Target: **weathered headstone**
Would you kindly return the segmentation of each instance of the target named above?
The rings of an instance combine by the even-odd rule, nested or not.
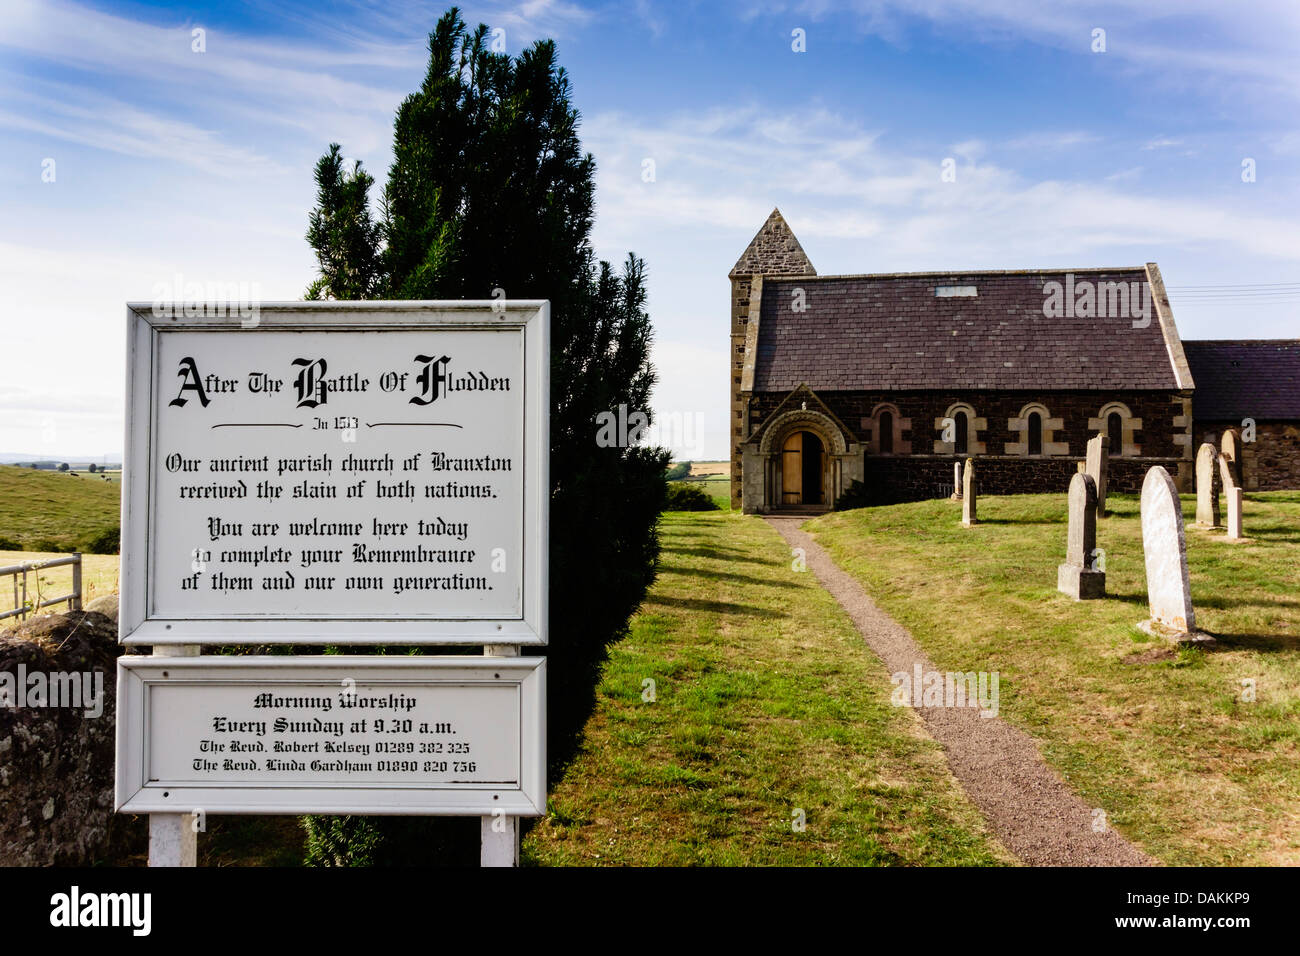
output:
[[[1108,464],[1110,440],[1108,435],[1098,434],[1087,442],[1086,473],[1092,477],[1096,490],[1096,511],[1098,519],[1105,516]]]
[[[953,492],[951,496],[952,500],[962,500],[962,467],[961,462],[954,462],[953,469],[954,480],[953,483]]]
[[[1196,491],[1197,497],[1196,524],[1200,527],[1220,527],[1220,515],[1218,499],[1214,484],[1217,453],[1213,445],[1207,442],[1201,444],[1196,457]]]
[[[1220,445],[1220,459],[1225,465],[1231,475],[1233,486],[1244,488],[1242,465],[1242,452],[1240,436],[1234,429],[1228,429],[1222,435]],[[1225,479],[1224,483],[1225,491],[1229,484]]]
[[[967,457],[963,471],[963,510],[962,525],[967,527],[977,524],[975,472],[973,459]]]
[[[1238,486],[1234,485],[1226,489],[1227,522],[1227,539],[1232,540],[1242,540],[1242,510],[1243,490]]]
[[[1071,479],[1068,496],[1068,522],[1066,562],[1058,567],[1058,590],[1078,601],[1105,597],[1105,573],[1094,565],[1096,546],[1096,520],[1098,512],[1096,487],[1092,475],[1077,473]]]
[[[1197,633],[1190,593],[1190,583],[1186,552],[1186,540],[1179,496],[1173,479],[1163,467],[1155,466],[1148,471],[1143,483],[1140,506],[1150,619],[1138,626],[1144,632],[1176,642],[1205,641],[1205,636]]]

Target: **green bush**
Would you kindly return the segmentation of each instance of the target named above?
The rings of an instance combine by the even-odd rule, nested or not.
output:
[[[0,535],[0,551],[20,551],[25,550],[19,541]]]
[[[79,549],[85,553],[98,554],[120,554],[120,527],[110,527],[93,533],[83,538]]]
[[[71,553],[77,550],[76,545],[64,539],[42,538],[27,542],[27,546],[24,550],[46,553]]]
[[[665,474],[666,480],[671,481],[676,481],[687,477],[690,473],[692,463],[688,461],[671,465],[667,470]]]
[[[720,510],[716,502],[700,486],[679,482],[673,482],[668,487],[667,499],[665,507],[666,511],[705,511]]]

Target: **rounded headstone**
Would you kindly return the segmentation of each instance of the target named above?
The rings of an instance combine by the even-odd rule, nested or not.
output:
[[[1186,541],[1180,501],[1175,483],[1167,471],[1158,465],[1146,472],[1141,495],[1141,520],[1149,605],[1152,622],[1177,632],[1191,632],[1195,630],[1195,617],[1191,601],[1189,575],[1186,554]]]

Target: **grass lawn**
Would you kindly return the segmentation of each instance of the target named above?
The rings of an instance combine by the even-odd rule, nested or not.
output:
[[[550,811],[524,838],[523,859],[531,865],[967,865],[1011,862],[949,773],[939,745],[922,736],[919,719],[909,710],[891,707],[888,677],[836,602],[807,574],[793,571],[789,550],[776,532],[760,519],[728,513],[667,513],[660,524],[664,548],[660,577],[632,622],[630,635],[611,649],[582,751],[561,781],[552,781]],[[642,699],[646,680],[654,680],[654,702]],[[801,833],[793,826],[799,810],[807,822]]]
[[[74,550],[84,538],[98,531],[118,526],[120,518],[120,472],[115,480],[104,481],[98,476],[83,472],[77,476],[51,471],[39,471],[11,466],[0,466],[0,537],[19,543],[27,550],[47,549],[56,544]]]
[[[858,510],[819,517],[806,526],[844,569],[855,575],[883,608],[909,628],[941,670],[1000,672],[1001,715],[1036,737],[1046,758],[1091,806],[1103,809],[1120,831],[1168,864],[1300,865],[1300,492],[1247,493],[1243,521],[1250,542],[1228,544],[1223,532],[1194,529],[1195,498],[1184,498],[1192,595],[1199,627],[1219,638],[1214,650],[1176,650],[1134,628],[1148,613],[1137,497],[1110,496],[1111,516],[1099,523],[1098,546],[1106,552],[1107,600],[1076,603],[1056,591],[1056,569],[1065,554],[1066,495],[981,497],[979,526],[960,528],[960,503],[943,500]],[[1254,681],[1256,700],[1247,701],[1245,681]]]

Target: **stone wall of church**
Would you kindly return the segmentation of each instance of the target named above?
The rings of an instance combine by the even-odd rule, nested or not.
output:
[[[752,276],[738,276],[731,279],[731,308],[729,382],[730,401],[728,413],[728,430],[731,449],[730,462],[730,487],[733,509],[741,509],[742,467],[741,443],[748,433],[743,430],[744,401],[741,389],[746,335],[752,283]]]
[[[1243,484],[1245,491],[1300,490],[1300,421],[1282,422],[1257,422],[1253,441],[1242,441]],[[1196,444],[1209,441],[1218,449],[1223,432],[1230,427],[1242,432],[1241,422],[1202,422],[1198,420],[1195,424]]]
[[[871,503],[884,504],[947,497],[953,493],[954,462],[964,461],[964,456],[949,457],[929,455],[921,457],[903,456],[878,456],[867,459],[865,482]],[[1079,463],[1073,458],[1025,458],[981,455],[976,457],[979,495],[997,495],[1066,492]],[[1171,459],[1112,459],[1108,468],[1108,491],[1138,494],[1148,468],[1157,464],[1171,469]]]
[[[858,441],[870,446],[864,471],[872,499],[883,503],[945,496],[952,492],[953,462],[971,455],[979,460],[980,490],[988,495],[1064,491],[1086,452],[1086,441],[1098,432],[1098,417],[1103,407],[1120,401],[1129,412],[1131,442],[1124,455],[1110,458],[1108,488],[1120,492],[1138,492],[1148,467],[1158,464],[1167,468],[1185,491],[1191,491],[1192,455],[1188,432],[1189,396],[1176,392],[1132,392],[1128,393],[955,391],[949,392],[826,392],[817,394]],[[1024,436],[1010,425],[1030,403],[1044,406],[1048,422],[1060,422],[1051,434],[1047,455],[1029,457],[1017,448]],[[972,408],[975,420],[984,422],[967,454],[957,454],[950,448],[935,448],[942,435],[939,423],[957,402]],[[897,418],[908,425],[900,430],[894,447],[910,451],[898,454],[879,454],[873,441],[874,416],[882,403],[897,409]],[[761,426],[786,395],[760,392],[749,400],[749,433]]]

